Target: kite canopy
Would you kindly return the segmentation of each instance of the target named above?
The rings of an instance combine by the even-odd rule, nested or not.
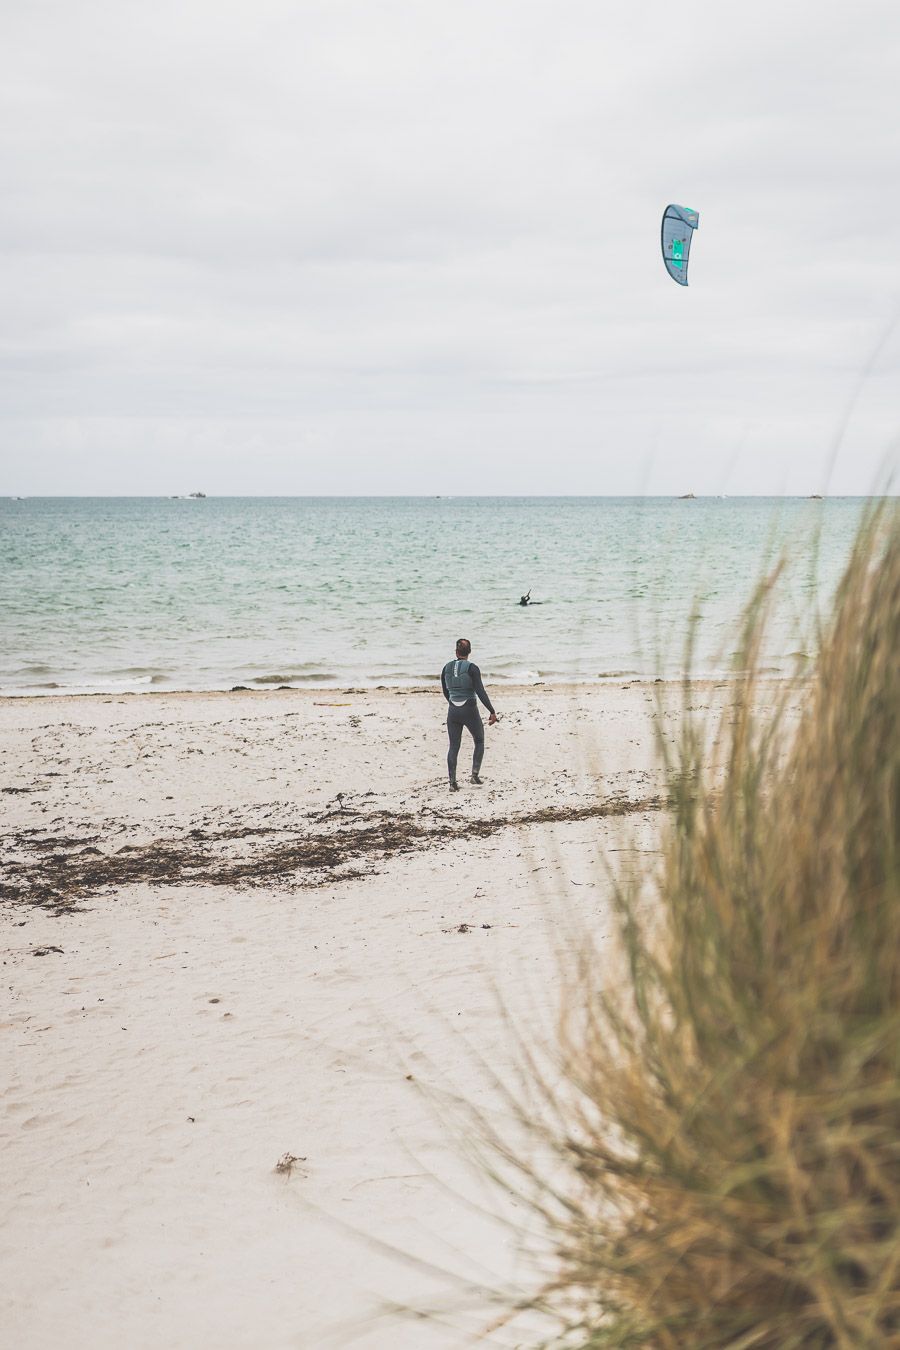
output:
[[[691,241],[693,232],[699,225],[699,213],[683,206],[671,204],[665,208],[662,220],[661,235],[662,255],[668,273],[679,285],[688,286],[688,264]]]

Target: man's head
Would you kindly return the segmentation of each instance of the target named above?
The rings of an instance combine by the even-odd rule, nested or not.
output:
[[[458,659],[466,659],[470,656],[471,650],[471,644],[469,640],[465,638],[460,638],[456,644],[456,655]]]

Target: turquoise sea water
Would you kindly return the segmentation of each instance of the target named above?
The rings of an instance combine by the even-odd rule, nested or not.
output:
[[[0,501],[0,693],[106,690],[403,684],[435,679],[457,636],[467,635],[489,681],[556,681],[680,673],[690,610],[698,600],[704,615],[695,661],[698,674],[727,671],[735,645],[735,618],[764,566],[786,545],[793,556],[784,604],[773,629],[769,658],[774,669],[788,669],[796,651],[807,649],[815,607],[832,593],[865,503],[860,499],[474,498],[286,498],[276,499],[37,498]],[[530,588],[539,605],[521,608],[517,598]]]

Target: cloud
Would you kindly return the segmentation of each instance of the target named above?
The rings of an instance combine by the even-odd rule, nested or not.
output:
[[[750,11],[702,2],[615,7],[563,0],[492,4],[347,0],[143,5],[97,1],[80,5],[36,3],[5,15],[0,155],[5,191],[0,227],[5,306],[0,322],[0,434],[10,491],[76,491],[84,483],[166,491],[179,464],[213,491],[259,491],[261,455],[267,491],[446,490],[441,453],[452,453],[467,492],[482,489],[484,462],[509,490],[627,490],[630,469],[665,430],[667,471],[701,490],[721,475],[721,442],[744,445],[746,490],[776,490],[786,478],[767,446],[780,445],[799,481],[814,476],[856,374],[900,297],[898,128],[894,74],[900,54],[900,11],[871,2],[837,13],[765,0]],[[865,492],[893,423],[886,383],[900,355],[897,338],[887,345],[854,414],[862,449],[839,469],[846,487]],[[668,283],[658,257],[658,218],[667,200],[684,201],[702,211],[687,293]]]

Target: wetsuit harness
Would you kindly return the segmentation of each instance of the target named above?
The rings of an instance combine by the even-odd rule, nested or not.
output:
[[[485,690],[478,666],[467,660],[456,659],[444,665],[441,676],[442,690],[448,703],[447,729],[450,743],[447,758],[450,781],[455,782],[458,756],[463,728],[468,728],[474,739],[473,774],[478,775],[484,752],[484,729],[477,707],[476,697],[493,715],[495,710]]]

